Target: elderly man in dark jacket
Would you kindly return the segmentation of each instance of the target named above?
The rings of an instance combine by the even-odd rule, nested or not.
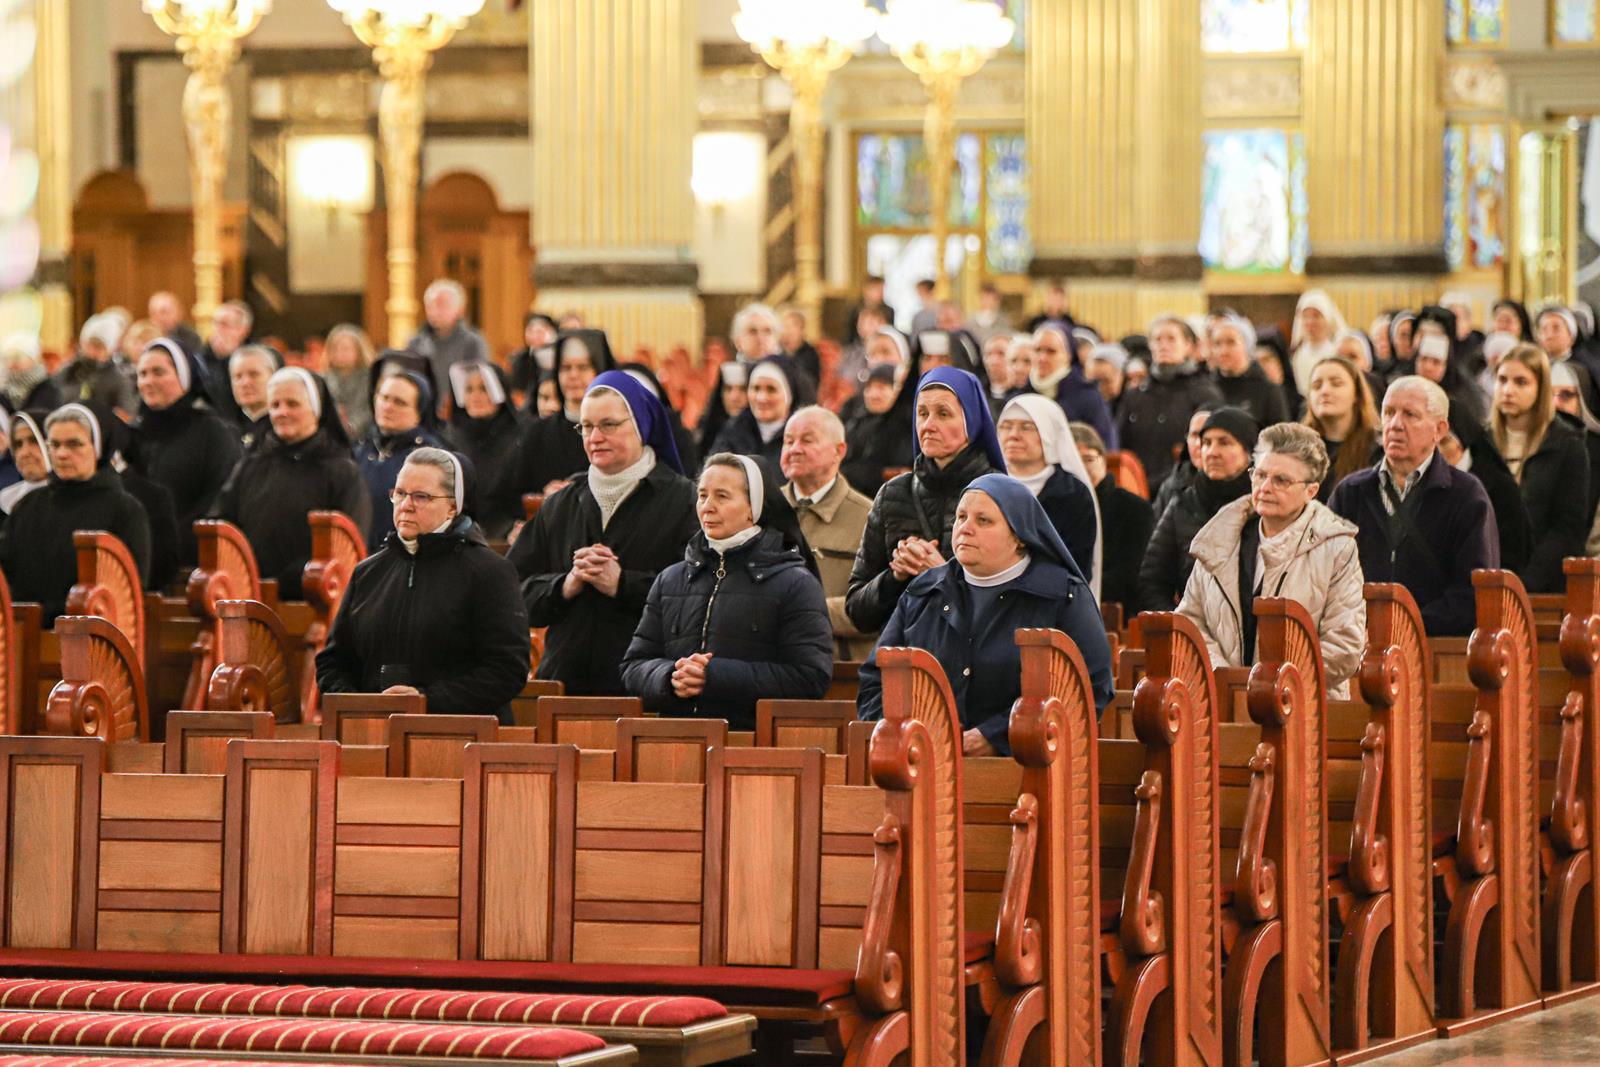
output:
[[[1188,551],[1195,536],[1222,508],[1250,491],[1249,463],[1261,428],[1251,417],[1238,408],[1220,407],[1210,415],[1201,428],[1201,465],[1191,484],[1173,499],[1158,520],[1139,571],[1139,611],[1172,611],[1182,595],[1194,562]]]
[[[491,358],[487,342],[466,320],[466,292],[460,284],[450,279],[439,279],[429,284],[424,294],[425,323],[407,343],[407,351],[426,358],[432,373],[435,397],[444,396],[450,387],[448,372],[451,365],[461,362],[485,362]]]
[[[624,371],[607,370],[593,380],[579,410],[582,441],[590,462],[589,470],[546,499],[534,520],[522,531],[508,554],[519,576],[531,626],[548,626],[544,651],[536,671],[538,678],[562,681],[568,695],[618,695],[624,692],[619,665],[642,615],[647,597],[658,573],[682,558],[683,547],[696,531],[694,484],[684,477],[666,410],[648,389]]]
[[[1348,475],[1335,490],[1329,507],[1357,525],[1361,565],[1368,582],[1397,582],[1407,588],[1419,606],[1427,633],[1436,636],[1469,635],[1476,622],[1472,571],[1500,566],[1500,546],[1489,498],[1476,478],[1449,465],[1436,449],[1449,430],[1447,396],[1437,384],[1417,376],[1403,376],[1389,385],[1382,407],[1383,458],[1375,468]]]

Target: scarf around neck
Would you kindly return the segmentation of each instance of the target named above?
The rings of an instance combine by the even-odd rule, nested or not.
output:
[[[756,538],[764,531],[760,525],[753,525],[726,538],[716,538],[706,537],[708,545],[720,555],[724,555]]]
[[[591,465],[588,472],[588,485],[600,510],[603,530],[607,527],[616,510],[650,473],[656,464],[655,450],[647,445],[638,461],[616,474],[606,474]]]
[[[1053,465],[1046,463],[1036,474],[1023,475],[1011,471],[1009,475],[1029,488],[1035,497],[1038,497],[1045,485],[1053,474],[1055,469]]]

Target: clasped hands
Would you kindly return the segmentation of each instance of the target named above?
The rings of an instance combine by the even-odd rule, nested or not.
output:
[[[674,694],[682,700],[697,697],[703,693],[706,681],[706,668],[714,653],[704,652],[681,658],[675,662],[671,682]]]
[[[573,556],[573,564],[562,584],[562,594],[567,600],[576,597],[584,585],[589,585],[607,597],[614,597],[617,593],[622,571],[619,559],[607,545],[597,544],[577,549]]]
[[[913,536],[902,539],[896,546],[890,561],[890,569],[897,579],[906,581],[945,562],[935,542]]]

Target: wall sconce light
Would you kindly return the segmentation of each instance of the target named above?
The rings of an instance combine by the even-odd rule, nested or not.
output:
[[[716,211],[721,211],[731,204],[749,197],[755,189],[763,165],[762,148],[758,138],[749,134],[733,132],[708,132],[695,135],[693,146],[691,188],[697,202]]]

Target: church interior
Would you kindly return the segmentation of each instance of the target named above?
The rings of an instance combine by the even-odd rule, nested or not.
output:
[[[0,1067],[464,1066],[1241,1067],[1600,1063],[1600,562],[1600,0],[0,0]]]

